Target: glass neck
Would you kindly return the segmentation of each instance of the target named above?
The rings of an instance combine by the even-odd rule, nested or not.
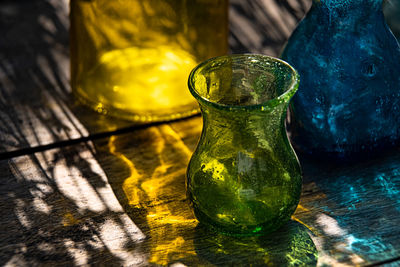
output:
[[[203,105],[200,105],[204,119],[206,119],[209,126],[219,128],[222,124],[222,127],[226,127],[226,125],[231,125],[233,126],[237,124],[245,125],[247,122],[252,121],[253,125],[257,125],[259,123],[267,124],[272,123],[280,123],[282,119],[284,119],[286,115],[286,110],[289,103],[284,101],[273,108],[265,110],[243,110],[237,111],[221,110],[217,108]]]

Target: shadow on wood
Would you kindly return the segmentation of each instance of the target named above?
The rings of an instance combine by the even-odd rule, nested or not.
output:
[[[96,142],[97,158],[107,175],[109,181],[117,197],[131,218],[149,239],[143,243],[148,250],[150,263],[167,264],[177,262],[186,263],[190,262],[221,264],[247,263],[242,256],[254,249],[261,252],[252,258],[254,262],[261,261],[264,255],[279,248],[280,252],[275,254],[278,262],[285,260],[285,246],[282,242],[275,247],[259,247],[260,244],[253,240],[250,245],[245,243],[232,244],[228,242],[226,250],[223,244],[218,243],[221,238],[206,232],[203,240],[185,195],[185,172],[191,153],[195,147],[201,128],[201,122],[199,118],[192,119],[142,130],[134,133],[112,137],[106,141]],[[334,265],[339,264],[368,264],[388,260],[395,260],[400,247],[397,238],[400,234],[396,226],[400,223],[399,203],[400,177],[397,167],[400,163],[400,157],[396,154],[373,161],[345,166],[334,165],[324,166],[315,162],[303,163],[305,176],[301,201],[292,219],[307,228],[318,252],[318,264]],[[235,256],[233,247],[239,253]],[[280,236],[279,232],[270,236]],[[300,255],[298,260],[305,261]]]
[[[304,184],[302,197],[296,215],[299,221],[305,222],[316,235],[316,239],[320,246],[319,251],[329,251],[336,255],[335,259],[322,256],[331,264],[350,262],[357,264],[375,263],[386,260],[395,259],[399,260],[398,256],[400,248],[400,230],[398,226],[400,222],[400,173],[398,169],[400,162],[400,151],[391,151],[375,159],[361,162],[354,162],[349,165],[339,164],[332,162],[322,162],[304,158],[301,159],[304,173]]]
[[[250,1],[234,0],[230,0],[230,37],[229,42],[232,53],[260,53],[278,57],[284,45],[299,21],[303,18],[305,14],[311,6],[311,0],[289,0],[285,1],[277,0],[254,0]]]
[[[68,72],[68,20],[65,1],[55,1],[41,0],[39,1],[1,1],[0,6],[0,30],[1,34],[0,51],[0,137],[2,144],[0,152],[12,151],[69,139],[77,138],[88,134],[86,130],[71,112],[68,106],[69,97]]]
[[[0,265],[13,264],[19,266],[29,266],[46,264],[61,266],[96,264],[116,265],[141,264],[147,262],[146,253],[142,251],[141,244],[144,238],[143,234],[131,221],[115,197],[103,171],[94,158],[93,149],[88,143],[67,148],[48,150],[44,152],[0,161],[0,173],[6,175],[0,184],[1,214],[0,219],[2,227],[0,242]]]
[[[178,122],[148,128],[97,140],[94,148],[91,142],[29,154],[31,147],[79,138],[101,132],[119,129],[132,124],[98,116],[93,112],[73,106],[68,83],[67,10],[66,1],[39,0],[35,1],[7,1],[0,2],[0,41],[0,129],[1,153],[17,150],[26,155],[0,161],[0,172],[3,178],[0,183],[1,201],[0,264],[31,265],[76,265],[93,264],[146,266],[150,263],[166,264],[177,262],[196,263],[208,265],[228,261],[246,264],[245,254],[250,253],[256,262],[265,262],[265,255],[278,261],[290,254],[288,244],[297,238],[304,240],[296,257],[306,263],[315,264],[315,247],[318,251],[318,264],[365,264],[394,259],[399,253],[399,174],[397,170],[400,160],[397,155],[372,162],[370,166],[360,164],[350,168],[321,170],[312,164],[305,169],[305,181],[301,202],[293,219],[304,226],[291,222],[287,231],[276,235],[287,241],[274,245],[267,240],[256,239],[249,247],[247,242],[238,244],[226,237],[214,235],[198,227],[187,202],[184,188],[186,166],[201,130],[201,121],[198,117]],[[269,52],[277,54],[289,32],[289,26],[276,20],[265,5],[271,1],[246,1],[232,0],[231,45],[233,52]],[[290,14],[291,7],[304,7],[293,1],[275,1],[273,7],[285,7]],[[290,27],[300,18],[303,11],[295,11]],[[276,28],[284,30],[274,33]]]
[[[69,83],[68,8],[68,0],[56,1],[47,0],[29,1],[17,1],[7,0],[0,3],[0,77],[0,140],[3,144],[0,148],[0,154],[5,158],[14,154],[6,155],[11,151],[20,151],[19,155],[29,152],[30,147],[37,147],[108,132],[136,125],[130,122],[102,116],[75,102],[72,97]],[[298,20],[304,12],[305,4],[299,4],[295,1],[262,0],[252,1],[243,1],[232,0],[230,8],[231,18],[230,26],[231,30],[230,44],[232,52],[252,52],[261,53],[265,51],[275,51],[271,54],[276,55]]]
[[[148,249],[149,257],[149,263],[159,265],[169,265],[175,263],[181,263],[189,265],[246,265],[250,264],[261,265],[288,265],[305,264],[311,266],[317,264],[317,250],[308,232],[307,228],[298,223],[293,221],[277,232],[268,236],[249,238],[236,238],[224,236],[199,226],[197,221],[194,217],[185,193],[185,175],[188,162],[197,142],[202,127],[200,118],[194,118],[189,120],[151,128],[120,136],[113,136],[106,142],[96,142],[97,151],[103,156],[98,158],[117,197],[127,213],[147,238],[142,245]]]
[[[249,237],[236,238],[219,234],[204,228],[200,225],[196,227],[195,243],[195,247],[197,255],[213,265],[220,266],[232,265],[239,266],[317,266],[318,253],[314,243],[309,235],[306,227],[294,221],[290,222],[277,231],[267,236]]]

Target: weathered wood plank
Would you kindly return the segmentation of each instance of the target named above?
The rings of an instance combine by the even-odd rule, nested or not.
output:
[[[323,247],[321,255],[325,258],[327,264],[334,265],[345,262],[356,264],[374,263],[394,258],[399,260],[400,250],[400,193],[400,174],[398,170],[400,163],[400,152],[396,151],[388,154],[379,159],[367,161],[349,166],[339,166],[334,164],[320,165],[321,163],[303,160],[304,178],[304,186],[302,198],[295,218],[306,224],[316,235],[315,241]]]
[[[299,21],[303,18],[305,14],[311,6],[312,1],[308,0],[290,0],[286,1],[274,0],[258,0],[252,1],[230,0],[230,27],[231,33],[229,41],[232,52],[237,53],[260,53],[278,57],[284,45]]]
[[[75,103],[71,95],[69,83],[68,10],[68,1],[41,0],[39,1],[1,1],[0,6],[0,76],[0,152],[10,151],[53,143],[58,141],[74,139],[98,132],[112,130],[132,124],[130,123],[116,120],[109,120],[90,111]]]
[[[305,174],[302,201],[292,220],[300,222],[310,231],[319,255],[318,264],[342,265],[368,264],[395,258],[400,254],[400,197],[400,173],[397,169],[400,163],[400,154],[396,152],[381,159],[352,166],[322,166],[318,163],[307,162],[303,164]],[[188,214],[177,208],[176,200],[183,202],[186,197],[184,191],[185,169],[196,140],[193,136],[201,127],[192,125],[188,127],[187,121],[170,125],[166,125],[146,132],[112,137],[107,144],[100,144],[96,146],[100,155],[113,154],[117,159],[114,164],[110,164],[109,158],[98,157],[100,164],[109,166],[104,172],[112,174],[115,170],[126,168],[127,174],[120,176],[109,176],[109,180],[117,196],[127,210],[144,207],[148,213],[145,217],[148,225],[159,225],[160,221],[165,221],[165,227],[173,227],[173,220],[177,221],[176,230],[185,233],[182,229],[182,220],[187,221],[188,229],[192,227],[191,215],[186,215],[182,218],[183,214]],[[189,122],[196,124],[196,118]],[[196,131],[184,135],[189,130]]]
[[[23,1],[6,0],[0,2],[0,150],[0,154],[9,151],[14,151],[87,136],[98,133],[112,131],[134,125],[133,123],[99,115],[75,103],[71,95],[69,83],[68,10],[68,0],[57,1],[53,0]],[[310,6],[311,0],[289,0],[285,1],[277,0],[256,0],[252,1],[230,0],[230,33],[229,41],[232,52],[237,53],[244,52],[265,53],[273,56],[277,56],[294,27]],[[392,27],[396,32],[396,18],[394,12],[397,8],[394,1],[387,1],[385,7],[386,14],[392,17]]]
[[[196,265],[283,265],[304,263],[308,265],[364,265],[397,258],[400,252],[400,195],[400,174],[398,170],[400,154],[396,153],[372,162],[339,169],[335,166],[322,167],[311,162],[304,163],[305,180],[301,202],[290,224],[275,234],[263,237],[239,239],[224,236],[202,228],[194,218],[185,194],[185,173],[187,164],[199,136],[201,128],[201,118],[167,124],[96,141],[94,146],[90,143],[46,151],[0,162],[0,195],[1,199],[0,264],[13,263],[20,266],[43,265],[83,265],[87,264],[137,266],[177,264]]]
[[[133,123],[100,115],[75,103],[71,95],[69,82],[68,11],[68,0],[53,0],[19,1],[8,0],[0,2],[0,141],[0,153],[55,143],[61,141],[79,138],[102,132],[111,131],[134,125]],[[290,32],[294,27],[296,19],[300,18],[303,7],[295,1],[272,1],[268,0],[246,1],[231,0],[231,35],[230,40],[232,52],[259,52],[270,51],[275,56]],[[294,11],[296,16],[290,16]],[[284,21],[282,16],[287,17]]]
[[[90,145],[85,144],[62,150],[56,149],[33,155],[20,157],[0,162],[1,179],[0,188],[1,217],[0,246],[0,265],[29,266],[45,265],[56,266],[87,265],[88,264],[138,266],[145,265],[147,254],[141,250],[141,243],[145,237],[143,233],[126,214],[116,198],[103,171],[95,159]]]
[[[372,162],[343,168],[332,166],[319,167],[309,162],[304,164],[305,181],[301,203],[291,223],[286,228],[271,236],[238,240],[213,233],[198,226],[187,203],[184,188],[184,181],[187,162],[195,146],[201,127],[200,117],[164,125],[96,141],[95,146],[89,143],[27,155],[0,162],[0,264],[12,264],[21,266],[44,265],[84,265],[88,264],[138,266],[175,264],[202,265],[257,265],[299,263],[316,264],[318,254],[318,265],[347,265],[376,263],[399,257],[399,190],[400,185],[398,169],[400,157],[397,153]],[[66,25],[66,1],[1,1],[0,6],[0,59],[0,129],[1,151],[10,151],[77,138],[99,132],[117,129],[132,124],[95,116],[91,113],[80,114],[79,107],[73,107],[69,94],[67,65],[68,61]],[[274,27],[264,27],[265,17],[258,9],[269,6],[269,1],[232,1],[231,12],[236,20],[231,20],[231,25],[237,25],[237,33],[232,31],[231,43],[233,51],[278,53],[278,50],[268,50],[269,42],[265,32],[280,27],[285,35],[277,35],[280,44],[287,33],[287,25],[273,22]],[[261,28],[262,36],[256,37]],[[254,23],[253,15],[260,23]]]

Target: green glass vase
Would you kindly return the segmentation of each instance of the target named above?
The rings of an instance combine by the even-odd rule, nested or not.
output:
[[[300,165],[287,137],[284,124],[289,101],[298,89],[299,75],[289,64],[277,59],[261,55],[231,55],[214,58],[202,63],[191,72],[188,83],[190,92],[197,100],[201,109],[203,118],[203,131],[197,147],[189,163],[187,174],[187,193],[192,203],[195,215],[200,222],[207,224],[226,234],[241,235],[263,234],[273,231],[289,220],[296,208],[300,197],[302,179]]]

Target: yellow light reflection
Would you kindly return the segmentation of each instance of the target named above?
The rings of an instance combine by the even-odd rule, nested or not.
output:
[[[191,155],[192,151],[182,140],[187,140],[185,136],[181,136],[168,125],[164,125],[157,127],[152,127],[138,134],[138,139],[141,143],[133,151],[121,152],[118,147],[118,137],[111,137],[109,143],[109,151],[121,160],[130,172],[121,184],[124,194],[133,208],[142,208],[146,213],[142,215],[147,227],[142,229],[148,237],[149,257],[149,264],[162,265],[168,265],[174,262],[214,262],[209,257],[214,255],[216,261],[225,255],[229,257],[237,257],[232,261],[247,262],[243,255],[254,255],[255,259],[248,259],[249,263],[253,261],[264,264],[272,264],[276,262],[315,262],[317,253],[311,239],[304,230],[307,226],[313,233],[319,232],[302,222],[304,226],[300,227],[292,223],[287,232],[274,238],[257,238],[237,239],[218,234],[214,236],[206,229],[199,228],[197,220],[193,216],[190,206],[182,203],[186,198],[184,184],[186,167]],[[299,205],[298,211],[304,212],[308,209]],[[207,254],[205,258],[200,254],[203,250]],[[311,260],[307,258],[310,253],[314,255]],[[297,215],[294,220],[300,221]],[[145,151],[140,149],[146,145]],[[152,154],[146,154],[149,149]],[[209,166],[214,168],[218,169],[218,166]]]
[[[127,198],[129,202],[129,204],[134,203],[138,203],[140,199],[139,195],[140,193],[139,186],[138,188],[138,183],[140,175],[137,171],[132,161],[131,161],[124,155],[116,150],[116,146],[114,144],[116,138],[115,136],[111,136],[109,142],[109,149],[111,153],[120,159],[126,164],[130,171],[130,176],[126,178],[123,185],[123,189]]]
[[[305,223],[301,220],[295,216],[293,215],[292,214],[291,219],[300,223],[303,225],[313,233],[313,234],[318,235],[319,235],[319,231],[309,225]]]
[[[100,57],[99,62],[88,75],[83,78],[82,84],[82,88],[90,99],[94,99],[98,98],[104,106],[110,106],[121,109],[136,111],[163,110],[193,104],[194,100],[186,88],[187,78],[190,72],[197,64],[193,56],[181,49],[167,46],[160,46],[156,48],[145,48],[131,47],[123,49],[113,50],[105,53]]]
[[[186,198],[185,193],[184,182],[187,162],[189,161],[192,152],[183,142],[178,134],[169,125],[164,125],[157,128],[154,127],[147,130],[150,137],[151,135],[153,149],[152,156],[157,157],[154,161],[158,163],[151,174],[140,173],[136,165],[140,162],[118,151],[116,144],[117,137],[111,137],[109,141],[109,151],[123,162],[130,170],[129,176],[125,178],[122,187],[124,193],[130,205],[136,207],[140,206],[146,209],[146,221],[149,228],[150,241],[150,257],[149,262],[159,265],[167,265],[172,262],[192,255],[196,255],[193,240],[185,240],[180,233],[185,229],[193,229],[197,226],[197,221],[193,216],[191,211],[189,205],[177,205],[174,201],[170,202],[165,202],[159,199],[163,196],[170,196],[171,186],[180,185],[179,192],[174,192],[176,197],[181,200]],[[145,205],[151,202],[151,206]]]
[[[62,220],[63,226],[70,226],[80,223],[80,220],[75,218],[71,213],[68,212],[63,215],[63,219]]]

